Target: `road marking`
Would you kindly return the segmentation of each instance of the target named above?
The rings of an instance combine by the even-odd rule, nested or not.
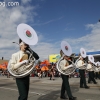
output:
[[[8,88],[4,87],[0,87],[1,88],[6,90],[17,91],[19,90],[16,89]],[[38,95],[46,95],[46,94],[35,92],[28,92],[30,93]]]
[[[61,84],[52,84],[44,82],[45,83],[41,82],[42,83],[44,84],[41,84],[38,82],[36,83],[31,83],[32,84],[37,85],[37,83],[39,83],[38,85],[43,86],[47,85],[48,84],[50,86],[55,86],[53,87],[57,86],[61,86],[62,82]],[[87,86],[91,87],[89,88],[100,88],[100,84],[94,85],[91,84]],[[70,86],[74,86],[79,88],[79,84],[70,84]]]

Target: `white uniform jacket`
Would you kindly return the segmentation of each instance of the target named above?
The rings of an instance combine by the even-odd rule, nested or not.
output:
[[[100,69],[96,67],[95,70],[95,72],[99,72],[100,70]]]
[[[21,59],[26,53],[22,51],[18,51],[17,53],[12,54],[12,56],[10,62],[10,68],[13,70],[17,69],[21,64],[20,59],[21,61]]]
[[[85,63],[81,60],[80,59],[77,63],[77,68],[81,69],[85,69],[85,67],[81,67],[85,65]]]
[[[68,67],[67,68],[66,63],[69,65],[68,61],[64,59],[64,60],[61,61],[59,65],[60,66],[62,70],[66,70]]]
[[[89,71],[93,71],[92,65],[90,64],[87,65],[87,70]]]

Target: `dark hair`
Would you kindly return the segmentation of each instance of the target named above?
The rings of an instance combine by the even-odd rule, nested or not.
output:
[[[21,38],[20,40],[19,38],[19,45],[22,41]]]
[[[20,38],[19,41],[19,45],[22,41],[23,42]],[[26,44],[28,49],[29,47],[29,45],[25,43],[25,46]]]
[[[62,57],[64,53],[63,52],[61,49],[60,52],[61,57]]]
[[[81,55],[81,53],[79,53],[78,56],[79,58]]]

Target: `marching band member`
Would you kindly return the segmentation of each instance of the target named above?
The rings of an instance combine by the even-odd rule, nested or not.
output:
[[[89,61],[88,62],[87,69],[89,73],[88,83],[90,83],[92,80],[94,84],[98,84],[97,83],[94,78],[94,72],[92,63]]]
[[[22,42],[21,38],[19,41],[20,45],[19,43],[20,47],[20,51],[19,51],[16,53],[12,54],[11,61],[11,69],[15,70],[24,64],[28,63],[28,54],[26,52],[27,47],[29,47],[29,45],[25,44],[27,43]],[[27,100],[28,97],[29,87],[30,75],[28,75],[22,78],[16,78],[16,83],[18,88],[19,94],[18,100]],[[32,55],[37,59],[35,60],[39,59],[39,56],[34,52],[35,55]]]
[[[61,94],[60,98],[63,99],[67,99],[65,95],[65,91],[66,91],[69,98],[69,100],[76,100],[76,97],[73,97],[72,94],[69,83],[68,79],[69,81],[69,76],[67,75],[61,74],[62,80]],[[59,67],[60,65],[62,70],[66,70],[66,69],[69,64],[69,60],[68,62],[69,58],[69,57],[65,55],[63,58],[62,62],[61,60]],[[63,54],[63,51],[61,49],[60,53],[62,57]]]
[[[84,88],[89,89],[89,88],[86,83],[85,72],[85,68],[80,66],[84,66],[85,65],[84,60],[82,56],[78,56],[80,57],[80,59],[77,63],[77,64],[79,67],[80,80],[80,88]]]
[[[52,64],[52,68],[50,70],[50,80],[53,79],[51,80],[55,80],[54,77],[54,66]]]
[[[99,76],[99,67],[97,66],[95,70],[96,70],[95,73],[95,79],[100,79]]]
[[[42,72],[40,67],[39,65],[37,71],[39,79],[42,78]]]
[[[95,70],[95,79],[100,79],[99,75],[100,67],[98,63],[97,64]]]

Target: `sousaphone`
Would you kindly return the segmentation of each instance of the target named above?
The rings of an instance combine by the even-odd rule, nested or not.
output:
[[[95,64],[93,55],[88,55],[88,59],[91,63]]]
[[[75,64],[77,69],[78,68],[86,69],[87,62],[86,64],[86,62],[82,65],[84,66],[78,66],[78,61],[79,61],[81,57],[86,58],[87,54],[86,56],[86,52],[84,48],[80,48],[80,53],[79,58],[76,60]]]
[[[92,64],[92,69],[95,73],[96,71],[96,65],[95,64],[93,55],[88,55],[88,62],[89,60]],[[89,72],[89,69],[88,70]]]
[[[24,42],[29,45],[36,45],[38,41],[38,37],[34,29],[30,26],[26,24],[22,23],[23,24],[19,24],[17,27],[17,33],[20,39]],[[35,61],[37,60],[33,57],[33,53],[32,50],[29,50],[30,52],[28,60],[29,62],[26,66],[26,64],[21,66],[15,70],[14,71],[11,67],[11,66],[10,60],[11,61],[10,59],[7,67],[9,72],[12,76],[13,76],[17,78],[21,78],[26,76],[30,74],[33,70],[36,64]]]
[[[81,48],[80,51],[81,56],[84,58],[86,58],[87,54],[86,56],[86,52],[84,48]]]
[[[95,65],[98,67],[100,66],[100,62],[98,61],[94,63],[96,64]]]
[[[95,71],[98,72],[100,71],[100,62],[98,61],[96,62],[95,63],[95,67],[96,65]]]
[[[69,66],[68,65],[66,70],[62,70],[60,64],[59,66],[60,62],[64,59],[63,58],[65,55],[70,56],[72,55],[72,49],[68,42],[64,41],[63,42],[62,40],[61,45],[62,55],[61,53],[62,56],[59,60],[56,65],[57,68],[60,73],[65,75],[69,75],[75,72],[76,67],[75,66],[74,62],[72,61],[70,61],[71,63]]]

